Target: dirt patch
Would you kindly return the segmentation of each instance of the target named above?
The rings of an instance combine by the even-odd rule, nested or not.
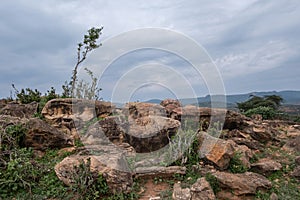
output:
[[[158,180],[150,179],[146,179],[144,184],[142,187],[141,192],[141,196],[139,200],[146,200],[154,199],[156,200],[161,199],[163,198],[159,198],[161,193],[164,191],[170,190],[171,189],[169,184],[165,182],[162,182]]]

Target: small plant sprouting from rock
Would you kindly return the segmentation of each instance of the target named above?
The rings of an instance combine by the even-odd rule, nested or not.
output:
[[[231,159],[229,164],[229,168],[230,172],[235,173],[243,173],[247,171],[249,169],[242,163],[241,158],[242,156],[241,152],[235,152],[234,156]]]

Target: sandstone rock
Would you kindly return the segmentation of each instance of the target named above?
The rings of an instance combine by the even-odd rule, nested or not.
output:
[[[31,118],[26,125],[27,129],[26,135],[25,138],[25,146],[40,150],[45,150],[49,148],[61,148],[71,146],[73,145],[73,141],[71,137],[59,131],[55,128],[49,125],[45,122],[44,121],[37,118]]]
[[[123,114],[131,118],[136,119],[143,117],[152,116],[162,116],[166,117],[166,111],[164,107],[158,104],[147,103],[139,102],[130,102],[125,105],[123,109]]]
[[[256,194],[257,190],[266,189],[270,189],[272,186],[272,184],[268,179],[261,175],[256,173],[251,172],[247,172],[240,174],[233,174],[225,172],[216,172],[211,175],[215,176],[220,185],[221,188],[225,190],[230,191],[236,196],[247,195]]]
[[[221,139],[215,138],[211,136],[206,133],[202,132],[199,136],[198,138],[199,142],[199,153],[200,158],[204,158],[209,161],[213,163],[221,170],[228,168],[230,161],[234,154],[234,147],[232,142],[229,142]]]
[[[297,136],[294,138],[289,139],[283,147],[283,149],[292,150],[298,152],[300,152],[300,136]]]
[[[181,106],[181,105],[179,101],[174,99],[167,99],[163,100],[160,104],[162,106],[166,109],[166,113],[169,118],[173,118],[178,120],[179,119],[175,117],[173,113],[174,109],[182,107]]]
[[[137,153],[142,153],[154,151],[160,149],[169,143],[169,138],[175,135],[180,125],[179,121],[173,119],[160,116],[149,116],[147,117],[143,117],[132,120],[129,120],[128,132],[125,133],[125,137],[129,144],[134,147]]]
[[[251,149],[256,150],[260,150],[264,148],[263,144],[259,143],[258,141],[254,140],[251,138],[250,139],[246,138],[231,138],[231,140],[233,140],[236,144],[240,145],[244,145]]]
[[[202,178],[199,178],[196,183],[193,184],[190,190],[191,192],[191,199],[194,200],[215,200],[216,198],[214,193],[210,185],[203,176]]]
[[[272,172],[277,171],[282,169],[282,165],[279,163],[275,161],[268,158],[263,158],[259,160],[258,161],[258,162],[251,164],[251,167],[253,171],[263,175],[270,175]]]
[[[262,126],[254,125],[252,126],[247,127],[249,128],[244,129],[245,132],[249,134],[254,139],[262,143],[265,143],[273,140],[274,138],[272,132],[270,128],[266,126]]]
[[[34,102],[27,104],[21,104],[14,102],[10,102],[0,110],[0,114],[4,115],[8,115],[16,117],[25,118],[29,118],[33,117],[36,112],[37,114],[38,108],[38,103]]]
[[[179,181],[179,183],[175,183],[173,187],[173,191],[172,198],[174,200],[191,200],[191,196],[190,189],[188,188],[182,189],[180,183]]]
[[[15,125],[25,125],[28,121],[28,119],[27,118],[23,118],[15,117],[8,115],[0,115],[0,126],[3,130],[4,129],[8,126]]]
[[[98,118],[103,118],[111,115],[115,107],[115,106],[108,102],[87,100],[83,99],[77,99],[68,98],[64,99],[53,99],[46,103],[42,111],[42,113],[48,123],[66,133],[73,136],[74,138],[78,138],[79,132],[87,122],[93,119]]]
[[[250,119],[241,114],[234,111],[228,110],[226,113],[226,115],[223,129],[228,129],[230,130],[237,129],[241,130],[246,127],[248,126],[248,122]]]
[[[129,169],[126,161],[121,152],[118,152],[114,149],[106,146],[105,148],[97,149],[89,149],[89,152],[80,154],[74,155],[67,157],[55,166],[55,172],[59,179],[69,186],[75,183],[75,177],[78,172],[76,170],[80,164],[80,163],[84,162],[89,168],[88,170],[91,172],[94,178],[97,178],[99,174],[102,174],[106,181],[111,192],[114,193],[119,193],[123,192],[125,193],[130,192],[133,183],[132,174]],[[94,155],[84,155],[91,153],[92,151]],[[90,161],[90,165],[87,165],[89,159]]]
[[[235,145],[234,141],[233,144],[235,153],[239,153],[240,158],[239,159],[243,165],[244,166],[248,169],[251,167],[250,159],[253,157],[253,153],[252,153],[251,149],[250,149],[245,145]],[[229,141],[230,143],[230,140]]]
[[[216,195],[217,199],[220,200],[255,200],[255,195],[242,195],[238,196],[234,194],[230,191],[227,191],[223,190],[219,192]]]

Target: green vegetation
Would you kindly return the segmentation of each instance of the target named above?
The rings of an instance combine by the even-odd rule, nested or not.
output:
[[[88,53],[89,53],[93,50],[101,46],[101,44],[97,44],[97,41],[102,33],[103,27],[98,28],[92,27],[92,28],[88,30],[88,34],[84,35],[84,37],[83,41],[78,44],[77,53],[77,62],[76,62],[70,82],[65,82],[65,83],[62,87],[63,91],[62,96],[64,98],[70,97],[85,98],[91,99],[95,97],[98,98],[98,94],[97,94],[101,89],[96,88],[97,78],[94,77],[92,72],[86,68],[85,69],[85,70],[91,78],[92,80],[91,86],[89,86],[90,84],[83,81],[78,82],[78,77],[77,78],[78,69],[79,65],[87,58]],[[76,87],[76,86],[77,82],[78,86]]]
[[[244,102],[238,103],[237,102],[238,108],[243,114],[244,114],[249,117],[256,114],[260,114],[261,115],[263,119],[273,119],[278,116],[278,109],[281,104],[283,100],[280,96],[275,95],[271,95],[269,96],[260,97],[258,96],[253,96],[248,100]]]
[[[229,165],[229,171],[232,173],[243,173],[247,171],[248,169],[243,163],[241,160],[242,155],[241,152],[235,152],[234,156],[231,159]]]

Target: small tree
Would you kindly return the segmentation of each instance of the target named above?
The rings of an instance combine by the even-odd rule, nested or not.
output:
[[[88,30],[88,34],[84,35],[84,37],[83,42],[78,43],[77,54],[77,61],[75,65],[71,79],[71,80],[68,84],[67,82],[61,87],[63,88],[63,92],[62,96],[65,97],[71,97],[74,91],[76,85],[77,79],[78,68],[81,63],[85,60],[89,52],[101,46],[101,43],[97,44],[97,41],[102,33],[101,32],[103,29],[103,27],[98,28],[92,27],[92,28]]]
[[[237,103],[237,105],[240,111],[244,113],[245,115],[250,117],[255,114],[259,114],[262,115],[263,119],[272,119],[277,115],[279,106],[280,106],[283,100],[281,96],[275,95],[271,95],[269,96],[260,97],[258,96],[251,96],[251,98],[245,102]]]

